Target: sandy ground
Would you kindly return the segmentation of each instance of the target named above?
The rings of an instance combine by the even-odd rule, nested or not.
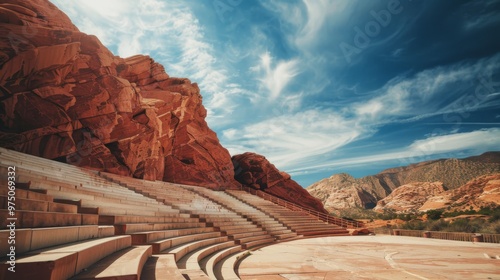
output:
[[[355,236],[315,238],[292,241],[265,247],[255,251],[241,262],[238,269],[240,277],[245,280],[254,279],[270,280],[277,279],[407,279],[500,279],[500,244],[476,243],[408,237],[383,235],[375,236]]]

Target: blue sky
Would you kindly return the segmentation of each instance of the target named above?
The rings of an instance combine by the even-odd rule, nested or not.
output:
[[[335,173],[346,172],[356,177],[374,174],[386,168],[432,159],[448,157],[465,157],[500,148],[500,1],[424,1],[398,0],[382,1],[325,0],[257,1],[227,0],[193,1],[131,0],[53,0],[73,21],[81,31],[95,35],[114,53],[123,57],[139,54],[148,54],[163,65],[169,75],[188,78],[199,84],[208,113],[208,125],[216,131],[221,142],[233,155],[247,151],[256,152],[265,156],[280,169],[287,172],[304,187]]]

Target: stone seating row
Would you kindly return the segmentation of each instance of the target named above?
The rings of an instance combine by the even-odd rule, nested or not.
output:
[[[291,210],[246,192],[238,190],[226,190],[226,193],[241,201],[249,204],[259,209],[270,216],[275,218],[290,229],[300,235],[307,236],[334,235],[348,235],[349,233],[346,229],[336,225],[326,223],[302,211],[291,211]]]
[[[17,263],[24,273],[3,274],[1,279],[66,279],[70,277],[81,279],[111,278],[116,279],[139,279],[144,268],[146,279],[159,279],[154,276],[169,270],[168,275],[162,274],[162,279],[174,279],[181,276],[180,271],[171,267],[172,261],[186,259],[190,269],[194,266],[194,260],[199,261],[214,253],[230,247],[241,251],[241,246],[237,245],[212,227],[205,227],[206,223],[189,214],[176,212],[150,216],[140,216],[135,210],[117,215],[99,213],[95,215],[85,214],[96,218],[93,226],[82,227],[78,221],[68,221],[68,227],[61,227],[61,223],[50,224],[51,228],[24,228],[18,231],[21,244],[16,249],[18,256]],[[92,193],[94,199],[106,197],[98,195],[112,193],[126,195],[129,190],[116,192],[123,187],[100,183],[100,187],[95,187],[90,191],[85,189],[85,193],[72,192],[71,188],[58,187],[57,177],[51,184],[41,179],[40,183],[45,183],[43,187],[38,186],[37,181],[32,181],[31,185],[36,190],[17,190],[22,200],[31,197],[41,201],[54,202],[54,198],[71,200],[72,198],[60,193],[76,193],[76,199]],[[5,166],[12,164],[20,166],[14,159],[20,157],[25,165],[29,165],[29,156],[11,156]],[[120,207],[134,210],[138,205],[125,200],[121,201]],[[148,243],[157,243],[164,248],[155,249],[163,255],[155,256],[154,261],[148,262],[148,258],[152,256],[156,244]],[[135,238],[145,231],[149,231],[149,240],[143,242]],[[42,163],[46,172],[61,172],[66,168],[60,168],[52,170]],[[114,246],[114,250],[105,249],[122,239],[126,240],[119,246]],[[33,209],[35,214],[47,214],[46,209]],[[20,177],[35,179],[36,167],[28,173],[31,177]],[[0,150],[1,164],[5,162],[3,153],[12,151]],[[108,208],[118,207],[104,198]],[[97,226],[97,215],[101,224],[108,224],[113,226]],[[10,230],[4,230],[0,235],[4,239]],[[4,259],[1,268],[7,268],[8,262]],[[143,196],[135,194],[132,201]],[[56,213],[60,215],[77,214],[73,213]],[[71,211],[75,211],[75,205],[70,205]],[[74,189],[79,190],[81,186],[77,184]],[[27,210],[15,210],[17,214]],[[149,209],[159,210],[150,205]],[[83,240],[88,237],[96,240]],[[9,248],[1,248],[3,252]],[[151,240],[155,235],[157,240]],[[59,238],[62,234],[66,238]]]
[[[238,200],[230,195],[218,192],[211,196],[218,199],[208,199],[212,191],[206,190],[209,195],[202,195],[176,184],[161,182],[150,182],[116,175],[112,179],[103,177],[95,172],[57,162],[30,156],[0,148],[0,168],[12,165],[17,166],[16,174],[20,184],[30,182],[28,188],[16,190],[16,195],[21,201],[19,205],[29,209],[16,209],[16,216],[22,229],[18,232],[21,236],[17,262],[25,274],[15,274],[15,279],[109,279],[237,279],[235,268],[238,261],[246,250],[273,243],[279,234],[288,234],[291,228],[284,221],[288,222],[299,230],[319,230],[306,222],[313,223],[310,216],[289,215],[290,210],[279,207],[267,212],[251,204],[245,204],[237,209]],[[8,216],[4,197],[9,194],[0,193],[0,217],[4,222]],[[1,279],[14,279],[12,274],[5,274],[8,261],[4,258],[1,263],[2,269]],[[5,239],[10,232],[6,229],[0,232],[0,238]],[[60,235],[69,235],[64,238],[56,238]],[[50,212],[54,208],[61,212]],[[0,247],[5,252],[8,248]]]
[[[171,213],[178,213],[178,210],[172,208],[144,198],[134,196],[126,198],[125,195],[114,197],[108,194],[105,196],[102,195],[103,190],[90,190],[82,187],[74,188],[62,185],[56,181],[48,180],[44,181],[38,178],[23,176],[24,180],[29,180],[32,184],[32,190],[42,190],[47,194],[51,196],[57,201],[63,201],[67,204],[73,204],[79,210],[86,208],[89,212],[92,208],[96,214],[112,214],[116,215],[123,214],[132,214],[149,216],[150,215],[161,215]],[[132,207],[122,207],[128,205]],[[49,206],[55,206],[51,204]]]
[[[212,191],[205,188],[197,187],[190,187],[191,190],[202,194],[208,198],[243,216],[248,218],[261,227],[272,236],[279,240],[285,240],[289,238],[296,238],[297,234],[293,232],[277,220],[258,209],[247,204],[221,191]]]
[[[125,203],[138,205],[135,209],[156,207],[158,211],[169,212],[178,212],[155,200],[139,194],[115,184],[110,183],[99,186],[95,186],[91,183],[85,184],[75,183],[76,178],[62,180],[55,177],[49,177],[33,170],[28,172],[26,169],[17,167],[16,173],[17,181],[21,181],[25,182],[30,181],[34,183],[34,188],[47,190],[50,195],[56,192],[59,194],[64,193],[66,197],[56,197],[58,198],[75,199],[73,200],[84,199],[89,205],[89,207],[96,207],[96,204],[100,203],[101,207],[107,204],[115,205]],[[14,159],[4,160],[1,165],[3,169],[8,165],[17,163]],[[89,173],[88,176],[99,177],[92,173]],[[57,172],[48,170],[48,172],[54,174]],[[72,177],[70,175],[62,177]],[[102,191],[105,187],[105,192]],[[92,181],[98,181],[97,179]]]
[[[218,203],[210,200],[188,189],[179,189],[180,185],[162,182],[153,182],[149,184],[143,181],[135,179],[112,174],[101,173],[102,176],[145,195],[150,195],[154,194],[155,198],[168,203],[183,213],[188,213],[193,217],[199,218],[201,222],[206,222],[208,226],[213,226],[217,232],[221,233],[227,240],[221,244],[215,243],[199,253],[194,252],[176,260],[179,267],[185,273],[193,273],[199,277],[199,273],[198,264],[206,275],[214,275],[213,267],[229,256],[247,249],[275,242],[274,238],[248,218],[240,215]],[[153,241],[153,252],[174,252],[169,247],[171,246],[167,240],[163,241]],[[147,240],[151,241],[164,233],[163,232],[149,232],[133,234],[136,239]],[[174,192],[181,193],[184,198],[184,202],[173,200],[168,197]],[[176,239],[181,241],[185,237],[181,237]],[[184,265],[190,263],[195,265],[194,266]],[[202,258],[209,252],[209,256]],[[175,239],[170,241],[175,243]]]

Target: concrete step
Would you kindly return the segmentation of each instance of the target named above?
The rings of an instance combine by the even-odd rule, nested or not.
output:
[[[182,274],[179,270],[176,264],[175,260],[175,256],[171,254],[164,254],[162,255],[154,255],[150,257],[144,266],[141,276],[140,280],[158,280],[162,279],[175,280],[186,280]]]
[[[165,213],[160,216],[153,216],[131,215],[99,215],[99,224],[104,225],[126,224],[133,223],[160,223],[169,222],[173,218],[190,218],[190,214],[169,213]]]
[[[302,224],[288,225],[289,228],[296,229],[301,229],[318,228],[339,228],[335,226],[331,226],[327,224],[315,223],[305,223],[307,224]]]
[[[173,238],[164,239],[149,243],[153,246],[153,253],[159,253],[179,245],[184,244],[195,241],[216,238],[221,237],[220,232],[207,232],[205,233],[199,233],[181,236],[171,237]]]
[[[86,226],[52,227],[48,228],[30,228],[16,229],[15,242],[16,254],[22,254],[27,252],[58,245],[91,239],[101,237],[99,233],[99,226],[95,225],[88,225]],[[9,251],[10,246],[7,241],[10,234],[10,230],[0,230],[0,255],[5,256]]]
[[[220,228],[221,231],[230,231],[240,229],[253,229],[258,228],[256,225],[249,222],[247,222],[245,223],[233,225],[217,226],[215,227]]]
[[[271,237],[263,239],[261,239],[248,242],[242,244],[243,249],[247,249],[258,246],[266,244],[269,244],[275,242],[275,238]]]
[[[306,225],[308,226],[299,225],[291,227],[294,230],[300,230],[317,229],[345,229],[337,226],[329,225],[318,224],[316,225]]]
[[[133,246],[114,253],[106,257],[90,267],[85,271],[71,279],[78,280],[105,279],[121,280],[136,279],[140,279],[144,265],[148,259],[152,254],[152,250],[151,246]]]
[[[240,260],[249,255],[249,251],[244,251],[230,255],[217,263],[214,269],[214,275],[216,277],[211,279],[222,279],[235,280],[240,278],[236,273],[236,266]]]
[[[165,239],[187,235],[206,233],[215,233],[214,229],[209,227],[202,227],[198,228],[191,228],[181,229],[167,230],[153,231],[132,233],[131,235],[133,244],[135,245],[146,244]],[[156,249],[154,245],[153,248],[154,253],[162,251]],[[217,232],[218,236],[220,236],[220,232]]]
[[[189,223],[143,223],[127,224],[115,225],[115,234],[128,234],[137,232],[152,231],[168,230],[173,229],[194,228],[205,227],[205,223],[195,222]]]
[[[129,236],[119,236],[117,237],[110,237],[81,242],[58,246],[30,252],[16,259],[16,273],[11,273],[6,268],[10,265],[6,262],[0,263],[0,279],[14,279],[18,280],[23,279],[67,279],[77,274],[103,258],[115,252],[128,247],[132,244]]]
[[[289,233],[285,233],[276,235],[272,235],[275,237],[279,240],[283,240],[291,238],[294,238],[298,236],[297,233],[291,232]]]
[[[132,191],[122,186],[110,184],[109,181],[107,186],[101,186],[90,183],[86,184],[81,184],[81,181],[76,180],[71,182],[66,182],[66,181],[53,178],[46,178],[46,176],[38,176],[35,174],[26,174],[20,173],[24,175],[19,175],[20,180],[31,181],[32,183],[30,188],[34,190],[37,189],[44,189],[56,191],[63,191],[66,193],[74,193],[83,194],[96,197],[99,197],[104,200],[106,198],[110,200],[127,200],[131,203],[149,203],[155,205],[159,205],[159,203],[153,199],[147,197]]]
[[[28,199],[16,197],[16,200],[14,201],[16,210],[38,211],[53,212],[77,213],[78,207],[74,205],[58,203],[45,200],[38,200]],[[0,194],[0,208],[4,209],[8,209],[8,197]]]
[[[270,238],[270,236],[266,234],[265,235],[249,236],[250,237],[238,238],[240,239],[236,240],[237,244],[243,244],[258,240],[267,239],[265,238]]]
[[[173,209],[169,206],[153,203],[150,201],[142,201],[141,197],[137,197],[123,196],[122,198],[116,197],[107,197],[110,196],[114,196],[114,194],[105,194],[107,195],[102,197],[103,193],[95,192],[90,192],[86,190],[73,190],[69,191],[65,188],[60,190],[51,189],[45,185],[38,184],[35,188],[43,189],[47,189],[47,193],[55,198],[59,199],[82,200],[82,206],[87,207],[114,208],[119,208],[124,205],[130,205],[134,207],[134,209],[148,211],[167,212],[174,212],[178,213],[178,210]]]
[[[56,212],[42,212],[32,211],[16,210],[13,216],[9,215],[9,211],[5,209],[0,209],[0,229],[6,229],[9,222],[6,218],[16,218],[16,224],[18,228],[26,228],[49,227],[66,226],[89,225],[96,225],[98,222],[98,216],[89,214],[62,213]]]
[[[210,216],[208,217],[204,217],[200,218],[200,221],[205,222],[219,223],[228,222],[230,223],[235,221],[236,218],[238,220],[242,218],[239,216],[222,217],[218,216]],[[249,220],[244,220],[247,221]]]
[[[233,212],[229,212],[225,213],[216,212],[210,213],[212,212],[203,211],[205,212],[194,213],[200,218],[204,218],[208,220],[209,221],[213,218],[225,219],[228,221],[234,220],[237,219],[241,219],[242,217]]]
[[[253,232],[248,232],[240,233],[229,235],[231,239],[238,240],[242,238],[253,236],[267,235],[267,232],[263,231],[255,231]]]
[[[180,245],[165,251],[171,254],[174,254],[176,262],[177,262],[184,256],[190,252],[202,247],[207,246],[213,244],[220,243],[228,241],[227,237],[216,237],[214,238],[206,239],[195,241],[185,244]]]
[[[236,245],[238,246],[234,246],[226,248],[215,253],[203,259],[200,263],[200,265],[203,271],[207,274],[210,279],[222,279],[221,277],[217,277],[216,274],[215,270],[218,263],[232,255],[236,254],[242,251],[243,250],[240,245]]]
[[[346,230],[308,230],[304,231],[298,231],[295,233],[306,236],[323,235],[339,235],[341,236],[345,235],[349,235],[349,232]]]
[[[204,258],[215,253],[219,251],[230,247],[234,247],[235,245],[234,241],[228,241],[219,243],[203,247],[183,257],[178,263],[178,267],[183,267],[188,270],[197,270],[202,269],[200,263]]]
[[[264,231],[260,228],[255,227],[253,228],[238,228],[226,230],[226,229],[220,231],[228,235],[232,235],[233,236],[237,234],[255,232],[262,232]]]
[[[247,220],[235,220],[233,221],[226,221],[222,222],[218,221],[212,222],[208,222],[211,226],[220,227],[228,226],[243,225],[251,224],[251,222]]]
[[[278,225],[261,225],[261,227],[267,231],[273,231],[288,230],[288,227],[284,226],[280,224],[276,224]]]
[[[15,196],[17,200],[18,198],[23,199],[27,199],[44,201],[53,202],[53,197],[49,195],[34,191],[27,190],[21,189],[16,188],[15,192]],[[7,196],[9,191],[5,184],[1,186],[3,186],[0,190],[0,195]]]

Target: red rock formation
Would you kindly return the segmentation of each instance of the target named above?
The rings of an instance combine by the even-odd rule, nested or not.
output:
[[[296,182],[292,180],[289,174],[280,171],[263,156],[253,153],[246,153],[232,156],[233,163],[235,167],[235,179],[245,186],[260,190],[286,200],[302,206],[314,209],[321,212],[327,213],[320,200],[312,196]]]
[[[399,213],[417,212],[420,207],[430,198],[442,194],[445,190],[442,182],[413,182],[399,187],[396,189],[389,195],[383,199],[378,201],[377,205],[373,210],[381,212],[385,210],[392,210]]]
[[[449,211],[461,211],[468,210],[472,207],[474,210],[478,210],[482,207],[498,207],[500,204],[500,173],[496,173],[478,177],[471,180],[462,186],[456,189],[447,191],[441,194],[429,198],[422,206],[419,210],[422,211],[426,211],[432,209],[440,209],[445,208]]]
[[[163,66],[153,61],[150,57],[140,55],[124,59],[115,56],[94,36],[81,33],[71,22],[67,16],[46,0],[5,0],[0,5],[0,132],[0,146],[43,157],[110,172],[133,175],[138,178],[162,180],[179,183],[200,185],[213,188],[237,186],[229,153],[220,144],[214,132],[209,129],[205,121],[206,113],[197,84],[186,79],[172,78],[165,73]]]

